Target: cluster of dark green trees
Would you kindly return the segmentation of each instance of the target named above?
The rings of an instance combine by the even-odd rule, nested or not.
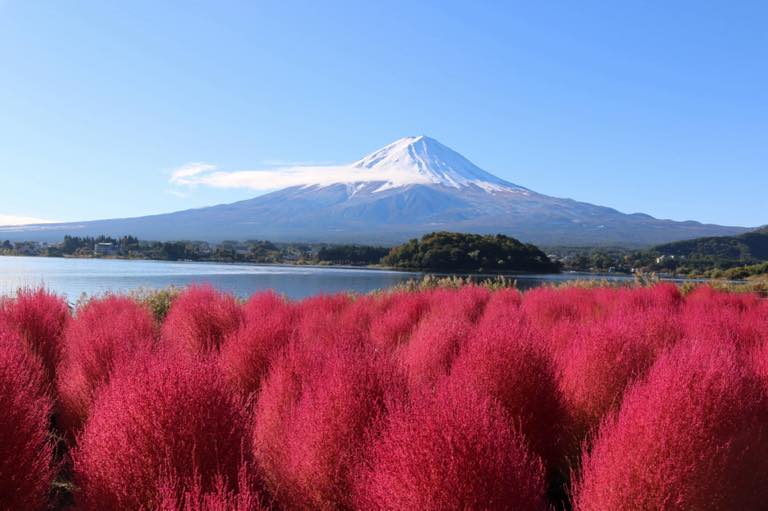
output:
[[[342,265],[371,265],[380,263],[382,259],[390,252],[389,248],[377,246],[355,245],[328,245],[320,248],[317,253],[317,258],[318,262]]]
[[[398,268],[445,271],[488,272],[519,271],[542,272],[555,272],[559,269],[557,264],[553,262],[536,246],[523,243],[514,238],[503,235],[483,235],[446,232],[436,232],[423,236],[420,240],[413,239],[402,245],[393,248],[382,260],[383,264]]]

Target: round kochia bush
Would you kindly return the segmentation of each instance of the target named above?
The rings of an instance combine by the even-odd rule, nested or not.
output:
[[[15,298],[0,302],[0,316],[4,316],[9,327],[16,330],[26,344],[27,348],[39,358],[45,372],[45,380],[47,384],[53,385],[57,366],[59,362],[62,349],[62,342],[65,328],[70,316],[67,302],[62,298],[42,288],[37,289],[20,289]]]
[[[238,469],[241,463],[249,461],[249,450],[243,450],[243,443],[248,436],[248,423],[242,402],[235,397],[214,362],[199,357],[177,356],[161,353],[156,355],[141,355],[135,361],[116,368],[109,383],[95,401],[92,414],[78,439],[77,446],[72,455],[75,481],[80,490],[76,495],[79,507],[86,510],[155,508],[158,504],[160,483],[170,477],[183,481],[193,481],[195,476],[199,477],[199,489],[204,492],[212,491],[222,477],[232,491],[237,491]]]
[[[104,298],[90,301],[78,311],[75,319],[69,323],[66,333],[61,365],[58,372],[57,383],[60,400],[61,422],[66,430],[73,432],[79,429],[89,414],[96,391],[108,382],[115,364],[128,360],[138,352],[151,350],[154,342],[155,328],[150,310],[125,297],[109,296]]]
[[[469,389],[491,398],[495,398],[525,435],[534,453],[542,457],[548,468],[564,468],[563,436],[568,420],[560,395],[552,362],[540,346],[531,339],[531,333],[522,320],[488,315],[481,323],[469,339],[454,363],[448,384],[460,389]]]
[[[221,349],[220,358],[223,370],[230,381],[243,396],[247,396],[258,390],[262,380],[266,375],[270,364],[275,354],[292,338],[296,316],[293,305],[272,292],[253,295],[243,308],[244,312],[244,320],[240,327],[229,335]]]
[[[415,328],[408,343],[399,349],[399,358],[408,376],[409,382],[413,390],[434,386],[439,380],[447,375],[455,358],[472,332],[475,323],[482,315],[485,305],[489,298],[489,291],[472,285],[458,290],[448,290],[440,289],[430,292],[430,310]]]
[[[385,349],[393,349],[407,343],[413,330],[421,318],[429,309],[430,305],[428,297],[424,293],[404,292],[390,294],[390,304],[388,308],[372,318],[370,326],[370,341],[373,345]]]
[[[52,405],[50,397],[41,390],[45,387],[43,369],[38,359],[26,351],[18,334],[2,324],[0,319],[0,510],[40,510],[46,508],[46,500],[55,472],[53,465],[53,447],[48,438],[47,428]]]
[[[559,368],[559,384],[566,407],[573,420],[575,437],[582,440],[590,431],[598,426],[602,418],[609,412],[620,405],[625,390],[636,378],[641,377],[654,361],[657,353],[656,346],[648,341],[643,323],[613,316],[603,320],[592,322],[575,329],[570,344],[556,355],[555,359]]]
[[[344,509],[350,507],[350,480],[358,466],[366,432],[387,411],[391,402],[403,393],[405,385],[397,376],[393,366],[388,360],[368,350],[346,344],[330,346],[317,343],[293,343],[273,365],[260,393],[257,407],[253,443],[256,456],[271,491],[280,505],[287,509]]]
[[[628,391],[619,413],[602,425],[592,451],[584,455],[582,474],[575,487],[575,509],[582,511],[615,509],[630,510],[665,509],[717,510],[726,509],[764,509],[768,495],[768,398],[760,381],[735,347],[726,343],[683,343],[657,361],[645,380]]]
[[[365,465],[358,475],[354,493],[358,509],[397,510],[411,509],[426,510],[465,510],[470,509],[527,511],[546,509],[544,471],[540,460],[529,452],[523,435],[514,429],[513,422],[495,401],[462,389],[444,387],[434,395],[420,396],[407,406],[403,406],[391,413],[379,435],[372,435]]]
[[[172,349],[190,353],[206,353],[218,350],[225,338],[240,326],[242,319],[242,312],[233,296],[216,290],[210,286],[191,286],[184,290],[174,301],[163,324],[162,335],[163,342]]]

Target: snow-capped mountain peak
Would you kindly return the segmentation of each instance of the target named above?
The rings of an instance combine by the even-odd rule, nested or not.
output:
[[[488,191],[503,190],[528,191],[522,187],[515,185],[497,177],[479,168],[466,158],[432,138],[423,135],[402,138],[374,152],[352,164],[353,169],[365,175],[366,180],[379,180],[387,182],[378,190],[383,190],[410,184],[440,185],[455,188],[461,188],[474,185]]]
[[[400,139],[355,162],[332,166],[297,166],[266,170],[226,172],[204,163],[191,164],[179,170],[172,178],[177,185],[264,189],[272,187],[272,192],[239,202],[145,217],[72,223],[0,228],[2,239],[60,241],[64,234],[86,236],[131,234],[147,240],[208,240],[267,239],[277,241],[297,241],[371,243],[399,242],[437,230],[508,234],[525,241],[552,245],[623,244],[632,245],[651,244],[698,237],[744,233],[746,228],[661,220],[642,214],[625,214],[610,208],[544,195],[513,184],[484,171],[459,154],[429,137],[419,136]]]

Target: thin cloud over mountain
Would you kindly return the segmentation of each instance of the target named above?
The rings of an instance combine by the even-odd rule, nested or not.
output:
[[[37,224],[41,224],[54,223],[57,221],[51,220],[47,220],[33,217],[16,215],[6,214],[0,214],[0,226],[24,225]]]

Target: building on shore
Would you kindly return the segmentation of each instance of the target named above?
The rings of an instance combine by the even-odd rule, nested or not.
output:
[[[94,245],[94,255],[101,256],[118,255],[118,247],[114,243],[108,242],[99,242]]]

